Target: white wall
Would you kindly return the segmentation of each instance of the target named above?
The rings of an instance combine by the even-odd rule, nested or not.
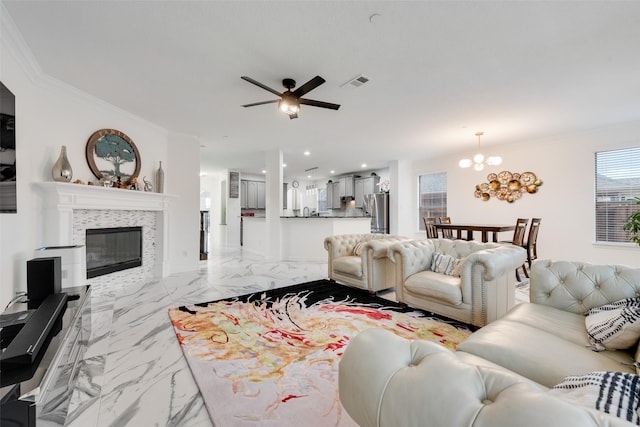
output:
[[[165,170],[165,193],[178,195],[178,198],[172,202],[169,218],[169,247],[170,273],[198,270],[199,265],[199,226],[200,222],[199,207],[200,194],[199,161],[200,144],[199,139],[193,136],[175,133],[169,133],[168,157]]]
[[[141,175],[152,181],[158,162],[162,160],[167,180],[175,178],[175,185],[166,182],[166,192],[172,191],[180,183],[188,183],[195,191],[179,189],[180,203],[170,208],[170,217],[177,215],[184,221],[181,210],[174,214],[173,209],[180,204],[194,205],[195,227],[198,223],[198,176],[199,164],[197,158],[199,148],[196,143],[195,156],[191,146],[181,147],[181,155],[187,158],[180,162],[180,177],[168,160],[168,135],[166,129],[150,123],[47,76],[41,71],[7,13],[2,8],[0,28],[0,79],[16,96],[17,192],[18,214],[0,214],[0,307],[4,307],[17,291],[26,290],[26,261],[31,258],[35,248],[50,244],[43,239],[43,231],[47,221],[41,214],[40,196],[32,184],[36,182],[51,181],[51,169],[59,154],[61,145],[66,145],[68,157],[73,169],[73,179],[80,179],[86,182],[94,179],[85,158],[86,141],[94,131],[104,128],[117,129],[127,134],[137,146],[141,156]],[[175,250],[181,254],[185,251],[190,255],[195,247],[194,257],[198,256],[196,232],[191,243],[191,234],[182,233],[179,225],[170,228],[170,241],[175,244]],[[179,271],[186,266],[181,257],[176,257],[177,265],[169,265],[169,271]],[[195,175],[195,182],[189,175]]]
[[[503,162],[501,166],[486,168],[481,172],[457,167],[459,159],[470,154],[465,152],[454,156],[413,162],[412,174],[399,184],[409,188],[413,202],[410,209],[403,208],[399,213],[402,219],[399,225],[399,234],[424,238],[424,232],[418,232],[417,183],[418,175],[447,171],[448,213],[454,222],[497,223],[515,223],[517,217],[542,217],[538,241],[538,258],[577,260],[596,263],[615,263],[640,266],[640,247],[633,245],[625,246],[595,245],[594,181],[595,165],[594,152],[640,145],[640,120],[597,129],[557,136],[540,140],[516,142],[507,145],[482,148],[483,153],[503,156]],[[502,170],[517,172],[532,171],[544,182],[536,195],[526,194],[512,204],[493,198],[484,202],[474,197],[475,185],[486,181],[486,174]],[[500,236],[508,241],[510,235]]]

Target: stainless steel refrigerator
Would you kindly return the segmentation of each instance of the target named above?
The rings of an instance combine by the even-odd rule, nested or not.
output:
[[[374,193],[365,195],[365,214],[371,216],[371,233],[389,234],[389,204],[388,193]]]

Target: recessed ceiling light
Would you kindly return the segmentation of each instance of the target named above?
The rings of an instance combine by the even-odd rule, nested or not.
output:
[[[361,165],[362,168],[366,168],[367,166],[368,165],[364,163],[362,164]]]
[[[267,171],[266,170],[262,170],[262,174],[266,174]]]
[[[311,179],[309,178],[313,177],[309,174],[307,176],[307,178]]]
[[[305,157],[306,156],[309,156],[310,154],[310,153],[308,150],[304,152]]]
[[[285,164],[284,162],[282,165],[283,168],[286,168],[287,166],[286,162]]]
[[[333,170],[330,171],[331,174],[335,174],[335,171]]]

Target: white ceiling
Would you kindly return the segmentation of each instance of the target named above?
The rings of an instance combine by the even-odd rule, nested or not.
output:
[[[388,160],[435,157],[450,153],[473,154],[477,131],[484,131],[482,146],[534,139],[640,118],[640,1],[620,1],[508,1],[319,1],[23,1],[1,0],[45,73],[172,131],[200,136],[203,171],[226,167],[259,172],[263,167],[263,151],[282,148],[289,176],[300,176],[303,170],[317,166],[314,177],[327,177],[329,168],[341,173],[357,171],[364,162],[371,169],[386,167]],[[281,79],[291,77],[300,85],[318,74],[328,81],[304,97],[341,104],[339,112],[303,105],[297,120],[290,120],[273,104],[244,108],[239,105],[276,98],[272,94],[240,79],[245,74],[275,89],[282,90]],[[371,80],[359,88],[342,84],[361,74]],[[306,148],[312,153],[306,158],[301,154]]]

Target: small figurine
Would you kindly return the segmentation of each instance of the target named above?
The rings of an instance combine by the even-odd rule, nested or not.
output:
[[[146,176],[143,177],[144,187],[144,191],[147,192],[151,192],[152,190],[152,186],[151,182],[146,179]]]
[[[134,190],[139,190],[139,184],[137,180],[137,177],[133,176],[130,180],[129,183],[129,189]]]

